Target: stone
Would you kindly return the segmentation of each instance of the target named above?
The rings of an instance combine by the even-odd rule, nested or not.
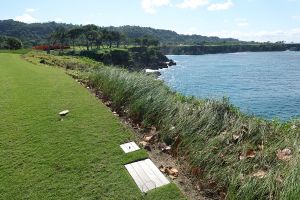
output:
[[[66,116],[70,111],[69,110],[65,110],[58,113],[60,114],[58,115],[62,116]]]

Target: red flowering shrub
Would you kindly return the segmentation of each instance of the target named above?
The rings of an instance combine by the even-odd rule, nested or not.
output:
[[[37,46],[34,46],[33,49],[36,50],[40,50],[45,51],[50,49],[50,50],[65,49],[70,49],[70,46],[53,45],[52,45],[41,45]]]

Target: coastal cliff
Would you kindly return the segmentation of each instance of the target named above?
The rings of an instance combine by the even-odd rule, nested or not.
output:
[[[101,52],[97,51],[81,51],[78,55],[90,58],[94,60],[102,62],[107,65],[113,65],[120,66],[126,68],[130,70],[138,71],[146,69],[158,70],[159,69],[168,67],[177,64],[172,60],[168,59],[160,50],[159,48],[139,47],[132,47],[127,49],[115,49]]]

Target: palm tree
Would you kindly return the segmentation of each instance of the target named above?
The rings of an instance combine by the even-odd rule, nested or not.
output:
[[[95,43],[100,36],[98,31],[96,30],[91,30],[87,32],[86,35],[88,41],[89,41],[91,49],[93,48],[93,43]]]
[[[76,28],[69,30],[67,35],[69,35],[67,36],[71,39],[72,43],[73,49],[75,52],[75,43],[76,39],[77,39],[82,35],[83,31],[83,29],[81,28]]]
[[[92,43],[95,39],[97,36],[96,31],[97,33],[98,27],[95,25],[87,25],[83,27],[83,33],[85,37],[87,50],[89,50],[90,44],[91,46],[92,48]]]
[[[59,41],[60,45],[60,51],[62,54],[63,50],[63,46],[64,47],[68,37],[68,33],[66,29],[63,27],[59,27],[52,35],[53,38],[55,42],[58,41]]]

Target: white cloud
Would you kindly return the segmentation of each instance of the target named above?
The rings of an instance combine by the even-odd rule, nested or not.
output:
[[[29,14],[27,13],[22,14],[24,15],[16,16],[14,19],[14,20],[26,23],[33,23],[38,22],[40,21]]]
[[[207,9],[210,11],[222,10],[226,10],[232,7],[234,5],[233,4],[232,0],[226,0],[225,2],[221,3],[210,3],[210,0],[182,0],[181,3],[175,4],[175,5],[177,8],[188,9],[196,9],[199,7],[207,6]],[[167,6],[173,7],[174,6],[172,3],[171,5],[171,0],[142,0],[141,2],[142,8],[143,8],[145,12],[152,14],[156,13],[158,7]]]
[[[208,10],[210,11],[225,10],[226,10],[232,7],[233,6],[233,2],[230,0],[225,1],[227,2],[221,3],[217,3],[211,4],[208,6]]]
[[[209,4],[209,1],[207,0],[185,0],[181,3],[176,5],[177,7],[182,8],[186,8],[195,9],[199,7],[204,6]]]
[[[29,8],[25,10],[27,11],[25,12],[34,12],[38,10],[33,8]]]
[[[143,8],[145,12],[152,14],[156,13],[156,9],[162,6],[165,6],[170,5],[170,0],[142,0],[141,5],[142,3],[142,8]]]

